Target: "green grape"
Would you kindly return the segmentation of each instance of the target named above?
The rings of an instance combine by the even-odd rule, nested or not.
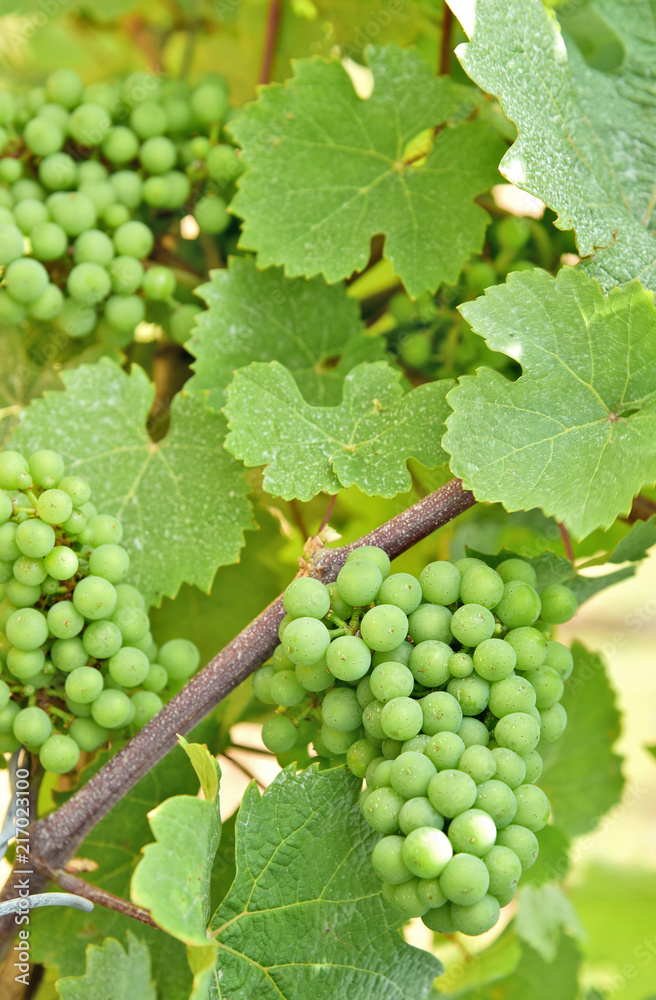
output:
[[[442,829],[444,824],[444,817],[434,809],[428,798],[424,796],[417,796],[407,800],[402,807],[399,814],[399,826],[403,833],[407,835],[413,831],[420,828],[433,827],[437,829]]]
[[[135,711],[132,722],[136,729],[142,729],[163,707],[163,703],[157,694],[149,691],[138,691],[131,695],[130,699]]]
[[[484,811],[494,820],[497,830],[501,830],[513,822],[516,813],[517,803],[513,791],[500,780],[495,778],[482,783],[478,787],[475,802],[476,807]]]
[[[48,205],[52,219],[56,223],[70,236],[77,236],[86,230],[91,228],[95,225],[97,213],[94,203],[85,193],[78,191],[69,193],[60,192],[52,195],[48,200]]]
[[[409,669],[400,663],[390,662],[381,664],[374,668],[369,679],[370,690],[372,697],[383,703],[387,702],[399,697],[407,697],[412,693],[414,686],[413,676]]]
[[[364,778],[369,766],[376,757],[378,751],[365,739],[361,739],[353,743],[347,752],[347,765],[353,774],[359,778]]]
[[[13,574],[16,580],[21,583],[28,586],[32,586],[41,584],[47,575],[43,560],[34,560],[22,555],[13,565]]]
[[[409,667],[410,657],[413,650],[413,646],[405,640],[392,650],[386,652],[382,651],[374,651],[372,661],[374,667],[387,662],[398,662]]]
[[[514,819],[515,823],[528,829],[535,833],[539,832],[549,822],[550,806],[547,797],[543,791],[532,783],[519,785],[514,792],[517,803],[517,809]]]
[[[394,605],[381,604],[366,612],[361,621],[360,628],[362,638],[369,648],[384,652],[394,649],[406,638],[408,631],[408,620],[404,612]]]
[[[402,854],[405,840],[402,836],[384,836],[374,847],[371,858],[373,866],[380,878],[392,885],[400,885],[411,880],[413,876],[404,863]]]
[[[74,739],[68,736],[60,734],[53,734],[42,744],[39,754],[40,762],[44,770],[59,774],[64,774],[74,769],[79,761],[80,749]]]
[[[571,651],[565,646],[559,642],[555,641],[547,641],[547,653],[544,661],[544,665],[550,667],[557,672],[563,681],[567,680],[571,675],[573,668],[573,657]]]
[[[537,858],[539,847],[537,839],[534,833],[521,825],[512,824],[499,831],[497,837],[497,845],[509,848],[518,858],[524,872],[531,867]]]
[[[145,225],[137,220],[133,220],[125,223],[118,228],[114,234],[114,244],[119,255],[137,258],[144,258],[149,256],[153,248],[154,240],[151,230]]]
[[[496,778],[513,790],[525,781],[527,768],[526,761],[531,755],[527,755],[527,759],[523,758],[513,751],[503,747],[496,747],[492,750],[496,763]],[[532,751],[531,754],[537,753]]]
[[[428,759],[432,761],[438,770],[451,770],[457,768],[460,760],[465,750],[465,744],[461,737],[453,732],[445,731],[432,736],[424,752]]]
[[[408,697],[398,697],[389,701],[383,706],[380,716],[381,727],[385,736],[389,738],[401,741],[410,739],[422,730],[422,721],[423,717],[421,704]]]
[[[69,496],[64,491],[57,489],[50,489],[43,492],[38,498],[36,507],[38,516],[43,522],[52,525],[61,525],[72,514],[72,502]]]
[[[328,667],[326,659],[323,658],[315,664],[307,666],[296,665],[295,670],[295,674],[298,681],[306,691],[315,692],[323,691],[332,686],[334,682],[334,677]]]
[[[171,209],[182,208],[189,198],[191,191],[191,184],[186,174],[178,170],[171,170],[160,176],[164,182],[168,193],[167,200],[164,207]],[[147,184],[152,180],[157,180],[161,178],[158,177],[154,178],[149,178],[144,185],[144,197]]]
[[[76,107],[69,119],[69,129],[72,136],[77,142],[85,146],[100,146],[111,126],[111,122],[106,109],[100,105],[90,102],[84,102]]]
[[[537,750],[533,750],[522,759],[525,765],[525,774],[521,782],[530,783],[536,782],[541,776],[543,768],[543,760]]]
[[[285,590],[283,601],[286,612],[296,618],[301,617],[307,617],[322,619],[330,609],[330,595],[327,588],[320,581],[310,577],[301,577],[292,581]]]
[[[46,80],[45,91],[48,99],[69,109],[75,108],[81,102],[84,89],[83,81],[74,70],[63,67],[51,72]]]
[[[382,726],[382,711],[385,706],[379,700],[373,700],[367,705],[362,713],[362,723],[368,736],[383,740],[388,736]]]
[[[71,638],[79,634],[85,625],[85,619],[75,607],[73,603],[66,599],[52,605],[47,612],[47,622],[50,633],[58,639],[66,639]]]
[[[437,641],[447,644],[451,641],[451,626],[452,614],[448,608],[439,605],[423,604],[408,616],[408,626],[410,635],[416,644],[428,641]]]
[[[460,813],[452,820],[449,826],[448,837],[455,854],[462,853],[468,853],[477,857],[483,858],[495,843],[497,831],[494,821],[487,813],[480,809],[474,808]]]
[[[65,673],[69,672],[77,667],[85,665],[88,658],[81,639],[75,637],[71,638],[57,639],[52,645],[50,653],[51,659],[57,669]]]
[[[371,651],[361,638],[350,635],[344,635],[333,640],[328,647],[326,653],[326,663],[333,676],[348,682],[352,682],[360,679],[368,672],[371,662]]]
[[[371,603],[375,598],[382,583],[383,578],[379,567],[369,560],[358,558],[346,562],[339,572],[336,581],[339,594],[342,599],[352,607],[361,607]]]
[[[95,701],[103,689],[103,676],[98,669],[86,666],[77,667],[67,675],[65,683],[65,692],[68,698],[80,704],[88,704]]]
[[[532,626],[540,614],[541,608],[540,598],[532,586],[519,580],[512,580],[504,585],[503,596],[495,608],[495,613],[504,625],[511,629],[526,626]]]
[[[329,754],[339,756],[347,753],[350,747],[360,737],[360,730],[357,729],[346,732],[339,731],[327,725],[323,725],[321,729],[321,737]]]
[[[435,765],[424,754],[413,751],[402,752],[393,762],[391,769],[391,785],[394,790],[405,799],[410,799],[420,796],[425,796],[430,782],[437,772]]]
[[[152,691],[155,693],[159,693],[165,689],[168,683],[168,675],[165,669],[159,664],[152,661],[149,665],[148,673],[142,682],[142,686],[145,690]]]
[[[16,559],[20,557],[21,553],[16,542],[18,531],[17,525],[12,522],[8,522],[0,526],[0,557],[4,561],[13,563]]]
[[[423,730],[429,737],[444,731],[457,732],[463,720],[463,712],[458,702],[452,695],[445,691],[438,691],[427,695],[421,699],[420,704],[423,720]]]
[[[518,670],[532,670],[542,665],[546,657],[547,649],[547,642],[544,636],[538,629],[524,626],[510,630],[505,636],[504,641],[512,646],[516,654],[516,665]]]
[[[493,751],[485,747],[475,744],[465,749],[456,768],[466,773],[478,784],[485,782],[493,778],[497,770],[497,763]]]
[[[504,640],[492,638],[483,641],[476,646],[473,656],[473,665],[476,673],[487,681],[499,681],[512,674],[516,665],[517,657],[513,645]]]
[[[94,720],[99,726],[108,729],[114,729],[123,728],[129,722],[133,709],[130,699],[123,691],[105,688],[91,704],[91,713]]]
[[[76,264],[70,272],[67,281],[67,292],[74,299],[84,305],[90,306],[98,304],[110,294],[111,286],[110,276],[106,269],[99,264],[88,262]]]
[[[122,125],[118,125],[109,129],[102,143],[102,151],[106,158],[113,164],[122,165],[128,163],[136,157],[139,147],[139,142],[137,137],[131,129]]]
[[[482,934],[490,930],[497,924],[500,913],[500,903],[493,895],[487,894],[484,898],[472,905],[460,905],[454,904],[451,908],[451,917],[455,929],[467,935],[474,936]]]
[[[405,800],[390,787],[382,787],[374,790],[370,794],[362,811],[366,821],[376,832],[386,835],[394,833],[399,827],[399,814]]]
[[[85,337],[95,328],[97,321],[97,316],[93,308],[72,300],[65,300],[63,307],[57,318],[58,326],[69,336],[74,339]]]
[[[117,610],[127,607],[133,607],[143,611],[145,610],[145,601],[143,595],[134,587],[128,584],[122,583],[118,583],[115,588],[117,597],[116,608]]]
[[[417,828],[409,833],[406,838],[401,852],[403,863],[410,872],[419,878],[432,879],[441,875],[452,857],[452,847],[447,837],[442,831],[431,826]]]
[[[19,524],[15,531],[15,543],[19,552],[31,558],[43,558],[51,551],[55,542],[55,532],[51,525],[36,518],[32,518]]]
[[[326,654],[330,641],[330,634],[323,623],[312,617],[302,617],[294,620],[287,626],[284,632],[282,642],[286,653],[295,665],[313,665]]]
[[[446,683],[450,677],[449,668],[449,662],[452,655],[452,649],[445,643],[438,640],[425,640],[416,644],[411,653],[409,660],[409,668],[415,680],[427,688],[440,686]]]
[[[118,652],[122,644],[122,636],[118,627],[110,621],[103,620],[90,623],[85,630],[82,639],[84,647],[89,656],[98,659],[108,659]]]
[[[145,273],[142,282],[142,290],[145,297],[150,300],[157,301],[168,301],[173,295],[175,291],[176,283],[174,276],[170,269],[162,266],[155,266],[148,269]]]
[[[445,905],[447,901],[439,885],[439,879],[420,879],[416,890],[418,899],[430,910],[436,910]]]
[[[44,560],[46,570],[51,577],[59,581],[68,580],[75,576],[77,572],[79,564],[79,560],[77,555],[69,546],[55,546],[46,556]]]
[[[229,110],[227,87],[223,82],[216,82],[212,81],[197,86],[193,91],[190,97],[190,104],[194,117],[203,124],[208,124],[224,121]]]
[[[19,742],[31,748],[38,748],[52,733],[52,724],[46,712],[37,707],[30,707],[20,710],[16,715],[13,722],[13,734]]]
[[[4,680],[0,680],[0,711],[4,711],[10,701],[11,692],[8,686]]]
[[[49,283],[42,294],[30,304],[27,311],[29,316],[37,320],[44,321],[53,319],[61,313],[64,302],[64,297],[62,292],[56,285]]]
[[[377,546],[369,545],[357,547],[351,550],[347,556],[346,560],[347,564],[356,560],[364,559],[374,563],[379,569],[384,580],[390,575],[390,560],[385,550]]]
[[[361,679],[356,688],[356,697],[361,708],[366,709],[368,705],[376,699],[371,690],[370,679],[370,674]],[[331,684],[332,682],[332,674],[331,676]]]
[[[111,583],[115,584],[123,581],[129,571],[130,560],[127,551],[120,545],[109,543],[98,546],[93,550],[89,558],[89,569],[90,573],[107,580]]]
[[[12,157],[3,157],[0,161],[0,181],[10,184],[22,176],[23,170],[23,165],[20,160]]]
[[[465,646],[476,646],[493,636],[495,625],[494,616],[490,610],[478,604],[473,603],[463,605],[455,611],[451,620],[451,631],[454,637]]]
[[[499,719],[494,730],[494,735],[498,745],[512,750],[519,754],[524,755],[535,749],[540,738],[540,724],[527,713],[517,712],[512,712]]]
[[[123,531],[122,526],[119,520],[110,515],[101,515],[95,514],[89,518],[88,526],[85,533],[84,542],[95,548],[105,544],[119,544],[122,539]]]
[[[384,579],[378,593],[378,601],[383,605],[394,605],[407,615],[418,609],[422,599],[422,589],[416,578],[406,573],[395,573]]]
[[[9,734],[13,735],[13,723],[16,716],[20,710],[18,705],[13,701],[9,701],[7,705],[0,711],[0,734],[5,735]]]
[[[365,777],[367,786],[371,789],[382,787],[391,787],[391,772],[393,761],[387,759],[383,756],[373,757],[368,766]]]
[[[116,604],[116,592],[112,584],[100,577],[91,575],[77,582],[73,595],[73,602],[77,611],[88,620],[96,620],[108,618],[112,615]]]
[[[483,859],[490,876],[489,892],[496,897],[501,896],[516,888],[522,873],[522,865],[516,854],[509,848],[497,844],[487,853]]]
[[[488,704],[490,691],[490,684],[478,675],[474,674],[464,678],[452,678],[447,685],[447,692],[453,696],[459,704],[464,716],[473,716],[478,715],[484,711]]]
[[[547,587],[540,592],[541,608],[541,616],[544,621],[550,624],[561,624],[570,620],[578,610],[578,602],[572,591],[564,586],[555,584]]]
[[[127,333],[133,331],[145,318],[145,304],[142,299],[135,295],[112,295],[104,304],[104,318],[110,326],[119,331]]]
[[[61,152],[56,152],[43,159],[38,168],[38,176],[43,186],[51,191],[65,191],[75,187],[77,179],[77,167],[75,162],[69,154]]]
[[[135,292],[140,288],[144,272],[143,266],[137,258],[132,256],[120,255],[112,259],[107,266],[113,291],[120,295],[125,295]]]
[[[6,585],[6,592],[7,598],[15,608],[23,608],[30,607],[37,603],[41,596],[41,588],[38,586],[27,586],[12,578]]]
[[[471,808],[476,800],[477,786],[473,779],[466,773],[453,769],[447,769],[438,772],[429,782],[427,794],[432,805],[438,812],[447,817],[452,818],[464,811]]]
[[[19,483],[26,474],[29,474],[28,465],[24,457],[16,451],[7,450],[0,453],[0,488],[6,490],[16,490],[20,488]]]
[[[424,925],[434,932],[445,934],[454,934],[456,930],[451,917],[451,906],[448,902],[438,908],[429,910],[422,918]]]
[[[45,290],[48,284],[48,273],[39,261],[29,258],[20,258],[10,261],[5,273],[5,281],[7,290],[13,299],[21,303],[31,303],[38,299]]]
[[[462,577],[460,588],[460,598],[464,604],[478,604],[490,609],[494,608],[503,595],[504,585],[503,581],[493,568],[484,565],[468,568]]]
[[[100,726],[91,718],[76,718],[71,725],[69,729],[69,734],[82,751],[87,752],[92,752],[98,749],[107,742],[110,731]]]
[[[34,228],[39,225],[45,223],[48,219],[48,211],[43,202],[37,199],[27,199],[14,206],[13,215],[16,223],[23,234],[29,235]]]
[[[556,671],[549,667],[542,666],[535,670],[527,671],[525,675],[525,680],[533,686],[536,696],[535,705],[540,710],[547,709],[559,702],[563,695],[564,691],[563,681]]]
[[[205,159],[206,168],[213,181],[220,186],[226,186],[236,180],[243,170],[242,164],[234,147],[226,144],[221,144],[210,148]]]
[[[290,707],[298,704],[304,699],[306,692],[297,679],[293,669],[289,669],[276,672],[270,683],[270,689],[271,695],[275,703],[286,707]]]
[[[130,125],[137,137],[144,139],[164,134],[168,128],[168,117],[163,107],[153,101],[145,101],[133,109],[130,116]]]
[[[149,660],[145,653],[133,647],[123,646],[108,661],[109,673],[113,680],[122,687],[134,687],[139,686],[148,674],[149,666]]]
[[[77,237],[74,244],[74,260],[76,264],[91,263],[106,266],[114,256],[114,246],[111,239],[103,232],[97,229],[90,229]]]
[[[196,319],[199,313],[199,308],[195,305],[185,304],[177,307],[171,314],[169,318],[170,334],[175,343],[184,344],[189,340],[196,325]],[[342,617],[337,610],[334,608],[336,614]]]
[[[291,615],[285,615],[281,621],[278,630],[278,635],[281,642],[286,628],[294,619]]]
[[[537,575],[532,565],[524,560],[516,558],[510,558],[498,564],[496,568],[497,572],[501,577],[504,583],[508,583],[512,580],[516,580],[524,582],[535,588],[537,581]]]
[[[460,906],[470,907],[476,904],[486,896],[489,886],[489,873],[482,859],[468,853],[459,853],[454,855],[447,864],[440,877],[440,888],[447,899]]]
[[[149,622],[147,614],[139,607],[121,605],[117,594],[117,606],[111,617],[111,621],[118,629],[123,642],[127,644],[132,644],[141,640],[149,633]]]
[[[60,150],[64,142],[64,135],[61,128],[53,121],[39,116],[28,122],[23,133],[23,139],[28,149],[35,155],[41,157],[54,153]]]
[[[0,291],[0,324],[7,326],[15,325],[21,322],[27,314],[27,307],[16,301],[5,291]]]
[[[0,91],[0,124],[5,125],[10,124],[14,119],[16,112],[16,104],[15,99],[8,91]]]
[[[321,708],[324,723],[339,732],[351,732],[361,725],[362,717],[362,712],[355,693],[351,688],[334,688],[325,695]]]
[[[548,743],[555,742],[563,733],[567,724],[567,714],[565,708],[560,704],[556,704],[540,712],[541,728],[541,736],[544,741]]]
[[[169,130],[173,133],[185,132],[190,130],[192,121],[191,111],[186,97],[179,97],[174,96],[163,99],[163,106],[166,111],[169,124]]]
[[[419,897],[418,888],[422,880],[417,877],[406,883],[395,887],[390,885],[388,892],[390,904],[403,913],[406,919],[422,916],[429,911],[429,906]]]
[[[490,709],[497,718],[502,718],[513,713],[527,712],[534,708],[536,699],[535,692],[531,684],[524,678],[514,676],[495,683],[491,686],[489,704]]]
[[[154,136],[145,140],[139,150],[139,160],[144,169],[151,174],[162,174],[172,169],[176,162],[177,156],[175,147],[171,140],[162,136]]]
[[[6,623],[5,628],[6,635],[11,644],[21,650],[28,651],[37,649],[44,644],[48,635],[48,626],[46,618],[40,611],[27,607],[13,612]]]
[[[271,704],[275,703],[275,699],[271,693],[271,681],[275,673],[275,669],[270,663],[257,669],[252,676],[253,692],[256,698],[266,704]]]

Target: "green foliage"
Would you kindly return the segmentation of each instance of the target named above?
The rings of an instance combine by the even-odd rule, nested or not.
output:
[[[523,376],[514,384],[489,369],[463,378],[448,399],[455,412],[448,420],[444,446],[452,455],[451,468],[481,500],[501,501],[508,510],[539,508],[563,521],[577,538],[599,527],[609,527],[617,516],[628,512],[634,494],[656,477],[651,443],[656,427],[654,380],[656,349],[651,333],[656,317],[652,298],[636,282],[605,297],[596,283],[581,272],[563,268],[556,279],[541,271],[512,275],[506,285],[488,290],[484,298],[462,307],[462,313],[492,348],[513,356],[522,364]],[[576,476],[572,476],[572,459],[575,454]]]
[[[266,465],[264,488],[273,495],[308,500],[323,489],[332,494],[355,483],[366,493],[392,496],[409,488],[412,482],[405,463],[411,455],[431,469],[443,462],[445,457],[439,443],[439,434],[447,409],[445,396],[452,383],[445,380],[421,386],[403,396],[399,374],[384,363],[358,365],[344,380],[344,400],[339,406],[317,408],[305,403],[291,374],[276,361],[268,364],[255,363],[237,372],[229,388],[225,412],[231,429],[226,440],[226,448],[250,466]]]
[[[467,256],[482,246],[487,217],[472,199],[493,182],[502,145],[489,127],[477,123],[449,125],[413,148],[410,144],[421,134],[447,122],[457,109],[450,81],[434,78],[426,64],[416,54],[388,46],[368,48],[367,58],[373,77],[373,93],[366,100],[359,96],[340,61],[305,60],[295,64],[296,77],[284,87],[272,86],[260,92],[257,103],[249,106],[231,126],[249,167],[232,208],[244,218],[243,245],[258,252],[259,265],[284,264],[288,276],[323,274],[328,282],[337,281],[366,266],[372,235],[386,233],[386,255],[413,298],[445,281],[455,281]]]
[[[304,1000],[321,995],[339,995],[348,1000],[375,995],[382,1000],[417,1000],[427,996],[441,967],[437,960],[406,945],[397,931],[398,922],[379,895],[376,875],[367,858],[374,836],[363,832],[357,801],[359,783],[343,768],[322,772],[312,768],[297,775],[294,769],[285,770],[261,797],[252,785],[245,795],[237,822],[237,874],[233,887],[210,923],[219,947],[220,986],[236,1000],[253,997]]]
[[[156,1000],[156,990],[151,977],[150,958],[147,946],[128,932],[128,948],[127,953],[118,941],[108,938],[102,947],[90,945],[87,950],[87,966],[85,976],[60,979],[56,985],[61,1000]]]
[[[521,891],[520,902],[514,926],[518,937],[536,951],[545,962],[554,963],[558,954],[558,946],[563,932],[580,940],[584,938],[585,934],[572,904],[564,893],[559,887],[547,884],[537,887],[527,886]]]
[[[524,943],[520,960],[510,974],[487,985],[469,990],[457,995],[460,1000],[528,1000],[552,1000],[556,996],[561,1000],[577,1000],[579,995],[578,974],[581,958],[577,947],[570,937],[566,935],[561,937],[556,960],[552,962],[547,962],[529,946]]]
[[[204,407],[199,395],[178,394],[172,405],[171,426],[164,440],[154,443],[145,429],[154,391],[143,371],[135,366],[129,376],[111,362],[103,361],[63,374],[66,392],[50,392],[26,409],[23,420],[12,438],[12,446],[28,452],[43,447],[56,448],[66,459],[69,472],[83,475],[93,484],[107,484],[102,512],[120,517],[124,528],[124,544],[131,557],[131,582],[138,585],[150,603],[158,603],[164,595],[173,597],[184,581],[209,590],[217,566],[235,561],[243,542],[243,531],[250,526],[250,510],[239,470],[221,446],[226,424],[221,416]],[[162,546],[161,525],[166,524],[172,542]]]
[[[199,314],[193,336],[187,347],[195,355],[194,376],[188,386],[190,390],[208,390],[207,403],[218,410],[223,405],[227,388],[235,370],[253,362],[278,361],[291,372],[304,398],[314,405],[336,405],[340,402],[344,377],[357,363],[382,359],[383,345],[381,337],[366,336],[356,302],[346,294],[344,286],[327,286],[321,278],[286,280],[279,269],[257,270],[251,258],[233,258],[228,269],[211,272],[211,281],[196,290],[209,308]]]

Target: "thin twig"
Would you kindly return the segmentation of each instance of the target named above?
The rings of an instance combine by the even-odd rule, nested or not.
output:
[[[285,613],[281,595],[234,639],[198,674],[136,735],[60,808],[35,824],[30,830],[31,859],[35,874],[32,878],[31,891],[40,891],[52,872],[61,870],[87,834],[140,779],[147,773],[177,744],[177,734],[186,734],[211,710],[272,654],[278,642],[278,626]],[[464,489],[459,479],[454,479],[359,540],[334,549],[322,548],[317,539],[318,551],[309,568],[325,582],[334,581],[349,552],[361,544],[377,544],[393,559],[476,503],[472,493]],[[13,922],[4,917],[0,922],[0,946],[7,944],[16,929]],[[3,892],[11,892],[11,875]]]
[[[333,494],[330,498],[324,516],[318,529],[317,534],[321,534],[322,531],[327,527],[335,505],[337,495]]]
[[[574,561],[574,556],[570,536],[564,524],[558,522],[558,526],[561,536],[567,557],[571,563]]]
[[[292,498],[287,502],[293,519],[303,539],[307,539],[309,534],[305,522],[302,511],[297,500]]]
[[[267,17],[266,32],[259,77],[257,81],[261,84],[267,84],[270,80],[282,8],[282,0],[270,0]]]
[[[55,877],[60,887],[66,891],[89,900],[94,903],[154,927],[158,927],[147,910],[111,893],[80,878],[62,872],[56,874]]]
[[[255,781],[255,782],[261,790],[265,790],[265,785],[257,777],[254,773],[239,761],[224,750],[222,754],[225,758],[239,770],[251,781]]]
[[[448,75],[450,72],[452,49],[452,31],[454,20],[452,12],[446,1],[443,4],[443,12],[442,29],[440,43],[439,75]]]

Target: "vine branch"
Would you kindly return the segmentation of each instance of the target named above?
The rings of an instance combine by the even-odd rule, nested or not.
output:
[[[176,745],[177,735],[186,733],[273,653],[278,641],[278,626],[285,613],[281,594],[198,674],[136,735],[78,791],[55,812],[40,820],[30,829],[31,861],[36,874],[32,879],[31,891],[36,892],[52,878],[52,873],[61,870],[87,834],[138,781]],[[332,549],[323,548],[318,539],[311,540],[316,552],[305,570],[327,582],[333,582],[352,549],[364,544],[379,545],[393,559],[476,503],[472,493],[464,489],[459,479],[452,479],[440,488],[357,541]],[[0,947],[10,939],[15,929],[13,921],[0,918]],[[3,892],[10,892],[13,879],[11,875]]]
[[[113,910],[123,915],[128,916],[150,926],[158,927],[151,917],[149,911],[84,880],[75,876],[63,872],[52,875],[62,889],[69,893],[82,897],[92,902]]]
[[[272,69],[280,19],[282,10],[282,0],[270,0],[267,17],[265,40],[264,45],[258,83],[263,84],[269,83]]]

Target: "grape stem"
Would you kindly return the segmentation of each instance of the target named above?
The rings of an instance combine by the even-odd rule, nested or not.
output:
[[[65,891],[84,898],[94,903],[98,904],[153,927],[158,926],[152,918],[149,911],[84,880],[64,872],[52,872],[51,876],[59,885]]]
[[[88,833],[138,781],[156,765],[177,744],[177,734],[185,734],[272,654],[279,641],[278,628],[285,613],[282,595],[275,600],[234,639],[199,673],[135,736],[62,806],[30,828],[31,860],[35,873],[31,879],[30,892],[39,892],[65,864]],[[393,559],[475,504],[474,495],[463,488],[461,480],[453,479],[440,488],[357,541],[333,549],[325,548],[318,538],[313,539],[314,557],[302,559],[303,572],[322,579],[326,583],[334,581],[350,550],[364,544],[380,546]],[[0,918],[0,948],[7,948],[15,931],[15,924],[8,918]],[[10,876],[0,898],[9,898],[14,879]]]

